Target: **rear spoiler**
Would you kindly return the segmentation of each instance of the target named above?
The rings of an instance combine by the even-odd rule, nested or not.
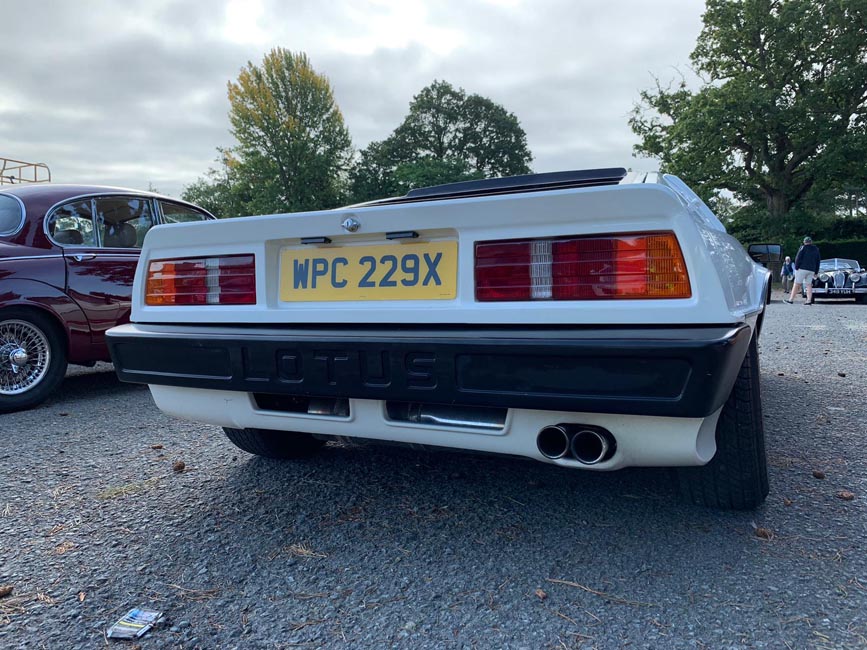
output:
[[[503,194],[521,193],[618,184],[625,178],[627,171],[623,168],[607,168],[603,169],[579,170],[532,174],[459,182],[410,190],[405,196],[373,201],[363,205],[368,206],[418,202],[436,200],[467,198]]]

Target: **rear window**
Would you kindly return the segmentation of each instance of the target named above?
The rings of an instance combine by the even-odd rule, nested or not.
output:
[[[16,232],[22,223],[24,216],[21,204],[14,197],[0,195],[0,235],[8,235]]]

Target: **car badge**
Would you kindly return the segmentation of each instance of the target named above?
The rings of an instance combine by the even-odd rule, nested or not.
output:
[[[362,224],[354,217],[350,216],[343,220],[342,225],[343,229],[349,232],[355,232],[359,230]]]

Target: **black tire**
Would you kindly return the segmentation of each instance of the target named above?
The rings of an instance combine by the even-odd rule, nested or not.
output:
[[[760,391],[758,356],[756,342],[752,340],[734,386],[721,412],[716,430],[717,453],[706,466],[678,468],[676,472],[681,495],[692,503],[709,507],[732,510],[752,510],[763,503],[769,491]]]
[[[49,397],[63,379],[67,368],[66,342],[60,327],[50,316],[31,309],[10,308],[0,311],[0,413],[29,409],[39,404]]]
[[[299,458],[311,455],[321,449],[325,441],[314,438],[311,434],[305,433],[268,430],[254,428],[238,429],[224,427],[224,431],[229,440],[236,446],[246,452],[263,457],[281,459]]]
[[[867,304],[867,295],[856,295],[855,299],[857,304]]]

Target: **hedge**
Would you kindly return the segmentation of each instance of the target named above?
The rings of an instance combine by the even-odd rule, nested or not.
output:
[[[867,266],[867,239],[851,239],[847,240],[825,241],[817,241],[813,242],[819,247],[822,259],[837,258],[853,259],[858,261],[862,267]]]
[[[854,259],[860,262],[862,266],[867,266],[867,239],[823,240],[816,239],[813,243],[819,247],[822,259],[837,258]],[[802,237],[789,237],[778,240],[782,247],[783,258],[787,255],[794,258],[802,243]],[[773,237],[767,241],[773,244]]]

